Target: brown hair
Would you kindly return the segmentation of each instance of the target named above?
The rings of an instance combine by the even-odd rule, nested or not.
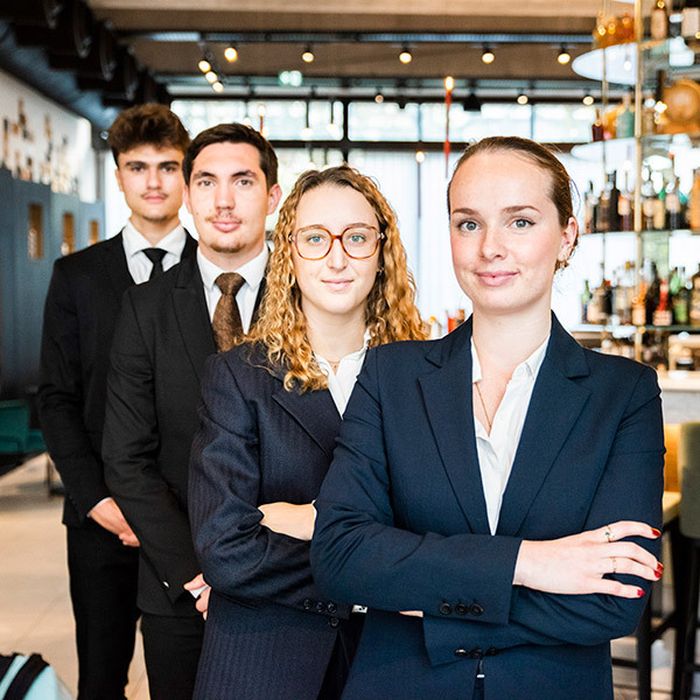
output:
[[[257,131],[252,128],[240,123],[225,123],[206,129],[196,136],[187,150],[183,163],[183,173],[185,181],[189,185],[194,161],[199,153],[207,146],[219,143],[248,143],[258,150],[260,157],[260,166],[265,176],[268,191],[277,181],[278,159],[270,143]]]
[[[501,151],[513,152],[531,161],[548,173],[551,178],[551,186],[549,196],[557,209],[559,222],[562,227],[566,227],[570,218],[575,218],[573,203],[572,192],[575,186],[565,167],[549,148],[532,140],[515,136],[493,136],[484,138],[468,146],[458,161],[455,167],[447,189],[447,198],[448,214],[450,210],[450,190],[455,177],[461,166],[472,157],[478,154]],[[569,261],[559,261],[556,269],[565,268]],[[572,249],[571,254],[578,243],[578,235]]]
[[[301,307],[301,295],[294,274],[291,239],[295,226],[297,209],[302,196],[307,192],[323,185],[352,188],[364,196],[375,212],[384,237],[379,254],[380,271],[368,296],[365,315],[370,347],[394,341],[426,338],[415,300],[415,285],[407,267],[405,251],[401,242],[395,213],[372,180],[346,165],[321,170],[311,170],[302,174],[282,206],[274,235],[274,248],[271,254],[266,279],[267,286],[259,319],[246,340],[261,343],[266,347],[268,360],[273,367],[284,367],[286,371],[284,383],[286,389],[291,390],[296,386],[300,391],[327,388],[327,378],[316,362],[306,331],[306,320]]]
[[[109,130],[108,140],[115,162],[118,166],[118,155],[140,145],[150,144],[159,148],[171,147],[180,150],[184,154],[190,144],[190,137],[180,120],[169,108],[164,105],[150,103],[132,107],[121,112],[115,120]]]

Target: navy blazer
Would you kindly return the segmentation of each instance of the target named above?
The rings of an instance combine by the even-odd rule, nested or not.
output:
[[[316,700],[339,632],[350,608],[321,595],[312,580],[308,542],[273,532],[260,524],[259,504],[281,501],[302,504],[314,500],[329,466],[341,420],[329,391],[289,392],[283,388],[283,372],[270,373],[264,352],[246,344],[208,359],[203,379],[199,430],[192,445],[188,501],[194,544],[206,580],[212,587],[203,649],[200,659],[195,698],[222,698]]]
[[[496,535],[490,535],[477,455],[471,391],[471,320],[440,341],[392,344],[370,351],[346,411],[333,463],[316,502],[318,514],[311,554],[316,583],[327,595],[364,602],[370,609],[344,698],[462,699],[481,697],[475,687],[482,685],[485,699],[602,700],[613,697],[609,641],[634,631],[646,600],[631,600],[605,595],[555,595],[511,585],[520,541],[559,538],[619,520],[639,520],[660,528],[662,520],[663,466],[663,430],[659,389],[654,371],[638,363],[582,349],[554,318],[550,340],[536,381],[503,502]],[[424,619],[397,615],[399,610],[422,610]],[[658,555],[659,541],[640,543]],[[618,576],[648,589],[650,584],[637,578]]]

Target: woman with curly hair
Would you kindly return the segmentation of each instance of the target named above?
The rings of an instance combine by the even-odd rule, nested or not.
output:
[[[195,698],[225,698],[310,700],[339,698],[362,626],[358,601],[330,600],[319,593],[310,574],[309,550],[316,514],[313,503],[330,463],[342,416],[367,348],[394,341],[424,337],[394,212],[371,180],[345,165],[302,174],[281,210],[267,275],[267,287],[258,322],[245,342],[209,360],[204,379],[200,430],[193,444],[190,477],[190,514],[195,545],[205,578],[212,588]]]

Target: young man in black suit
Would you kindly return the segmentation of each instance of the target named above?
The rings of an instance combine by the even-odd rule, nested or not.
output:
[[[148,285],[126,292],[111,354],[103,450],[107,484],[141,543],[138,603],[142,617],[145,656],[151,700],[191,700],[203,633],[203,620],[197,608],[205,607],[208,594],[193,547],[187,512],[188,463],[192,440],[197,428],[201,372],[207,355],[229,348],[233,337],[248,330],[262,294],[268,254],[264,239],[266,216],[274,212],[281,195],[277,180],[277,159],[269,143],[256,131],[240,124],[223,124],[204,131],[194,139],[184,159],[185,200],[199,234],[198,254]]]
[[[163,105],[150,104],[130,108],[118,116],[108,134],[116,165],[116,178],[132,214],[120,233],[114,237],[56,261],[46,301],[42,345],[39,410],[46,443],[66,488],[63,521],[66,526],[71,598],[74,612],[79,666],[79,700],[123,700],[133,651],[137,618],[136,595],[139,542],[105,485],[101,448],[109,351],[124,290],[161,273],[195,250],[196,243],[183,228],[178,217],[183,195],[181,165],[190,138],[177,117]]]

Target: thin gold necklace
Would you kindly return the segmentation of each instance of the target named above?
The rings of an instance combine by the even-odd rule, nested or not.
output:
[[[479,385],[480,385],[480,381],[474,383],[477,393],[479,399],[481,404],[482,409],[488,425],[489,435],[492,429],[492,421],[488,413],[481,391]]]

